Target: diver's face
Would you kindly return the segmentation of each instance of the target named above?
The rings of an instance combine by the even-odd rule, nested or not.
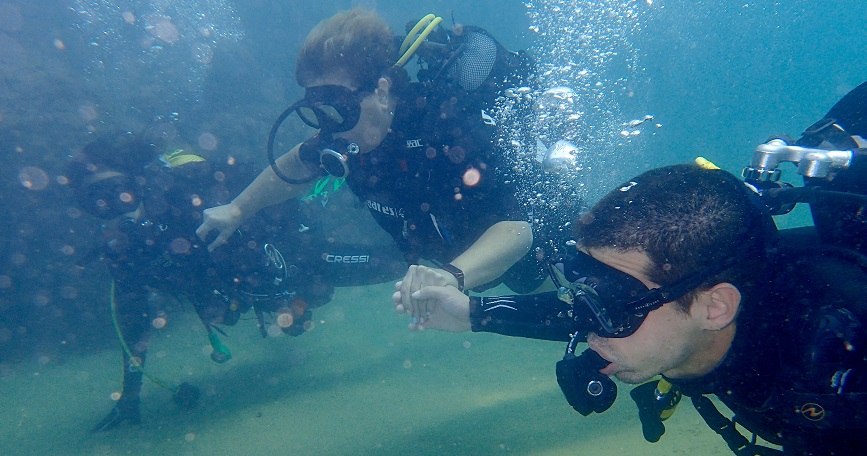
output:
[[[111,170],[97,172],[87,178],[79,191],[77,195],[79,207],[89,213],[100,218],[107,220],[130,216],[140,209],[141,201],[141,189],[134,178],[123,173]]]
[[[632,335],[622,338],[603,338],[591,332],[587,338],[589,347],[611,363],[600,373],[616,376],[619,380],[629,383],[641,383],[659,374],[674,378],[694,377],[707,372],[701,372],[708,363],[704,361],[707,334],[693,314],[693,305],[688,314],[678,309],[676,303],[668,302],[649,313],[643,322]],[[651,263],[647,255],[637,251],[623,252],[612,249],[588,249],[587,253],[598,260],[639,280],[650,289],[660,286],[648,279],[645,272]],[[700,292],[697,299],[703,299]]]
[[[358,145],[362,154],[368,152],[379,146],[387,135],[392,124],[395,101],[390,92],[390,82],[382,77],[378,82],[376,89],[370,93],[366,93],[361,100],[359,118],[355,126],[347,131],[335,133],[334,137],[341,138]],[[309,87],[328,85],[337,85],[356,90],[347,78],[333,76],[314,81]]]

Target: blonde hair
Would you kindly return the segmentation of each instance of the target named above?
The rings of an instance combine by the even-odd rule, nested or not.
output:
[[[379,77],[385,74],[394,61],[394,40],[392,32],[384,21],[371,11],[359,9],[340,12],[319,23],[308,35],[298,57],[296,65],[296,80],[303,87],[309,86],[313,81],[326,74],[338,74],[351,80],[357,89],[373,89]]]

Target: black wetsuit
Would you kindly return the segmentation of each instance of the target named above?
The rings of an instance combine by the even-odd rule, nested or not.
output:
[[[484,103],[457,88],[442,91],[442,86],[411,84],[401,98],[390,133],[378,148],[350,160],[349,186],[368,208],[380,226],[392,236],[411,263],[417,263],[421,258],[442,263],[448,263],[463,252],[494,224],[501,221],[526,221],[529,217],[516,199],[514,182],[508,180],[509,164],[494,145],[496,127]],[[544,267],[531,252],[525,259],[514,266],[501,280],[518,292],[531,292],[544,278]]]
[[[208,163],[199,162],[172,168],[151,169],[138,178],[142,183],[143,215],[136,220],[128,219],[103,226],[104,258],[114,279],[116,316],[123,339],[138,362],[144,363],[151,329],[163,322],[154,319],[168,316],[153,292],[157,291],[189,301],[206,327],[235,324],[242,313],[254,308],[259,316],[288,307],[294,314],[294,325],[282,329],[292,336],[304,333],[304,323],[312,317],[309,309],[328,303],[335,286],[375,283],[398,278],[407,266],[372,246],[352,245],[330,239],[305,217],[305,203],[294,201],[274,208],[271,212],[283,225],[275,225],[267,213],[257,216],[235,234],[227,245],[208,253],[206,244],[196,236],[195,230],[201,223],[201,209],[223,203],[232,192],[225,184],[230,180],[242,181],[246,176],[233,175],[234,170],[216,171]],[[98,428],[105,429],[125,420],[137,422],[142,375],[124,351],[124,375],[122,396],[113,413]],[[277,251],[283,263],[279,267],[273,260]],[[265,248],[266,243],[273,246],[270,256]]]
[[[836,455],[864,454],[867,449],[867,309],[867,259],[852,252],[817,248],[809,250],[802,249],[783,251],[777,259],[776,279],[763,300],[755,305],[745,305],[738,319],[737,334],[722,364],[704,377],[688,381],[670,380],[688,396],[713,393],[734,412],[736,422],[768,441],[784,446],[785,454]]]
[[[815,239],[786,236],[775,261],[774,279],[765,296],[742,306],[734,341],[721,365],[704,377],[688,381],[670,380],[687,395],[714,394],[735,412],[738,423],[767,440],[784,446],[786,454],[867,454],[867,309],[867,259],[853,251],[819,246]],[[554,292],[537,295],[475,298],[471,300],[471,321],[473,330],[540,339],[569,341],[571,332],[588,329],[582,322],[588,316],[570,312],[571,306],[558,300]]]

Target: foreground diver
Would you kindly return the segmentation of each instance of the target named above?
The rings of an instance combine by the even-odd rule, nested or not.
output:
[[[526,55],[507,51],[483,30],[465,25],[448,32],[437,27],[441,19],[429,14],[413,28],[397,51],[391,31],[376,14],[359,9],[336,14],[311,30],[297,59],[296,79],[305,89],[305,97],[286,110],[272,129],[271,144],[279,124],[294,112],[319,133],[278,158],[228,205],[207,209],[197,232],[203,240],[216,233],[208,248],[214,249],[226,241],[242,222],[265,206],[304,195],[324,174],[345,179],[349,187],[362,200],[381,227],[391,235],[411,265],[427,259],[439,266],[422,276],[411,266],[404,276],[403,299],[410,301],[412,292],[427,284],[450,285],[460,290],[486,288],[502,282],[518,293],[533,291],[545,280],[545,264],[536,250],[530,251],[535,240],[525,211],[515,197],[514,181],[504,176],[511,168],[495,145],[496,125],[490,114],[494,99],[504,88],[522,86],[532,63]],[[418,82],[411,82],[402,66],[416,52],[423,60]]]
[[[550,269],[559,291],[540,295],[470,298],[448,287],[426,287],[414,295],[430,309],[420,327],[453,331],[483,331],[533,338],[570,341],[564,359],[557,363],[557,379],[570,405],[584,415],[605,411],[615,399],[617,389],[609,375],[628,383],[645,383],[632,390],[647,441],[657,441],[665,431],[662,421],[670,415],[681,394],[689,396],[699,413],[736,455],[846,455],[867,453],[867,242],[867,86],[866,82],[846,95],[796,141],[774,139],[759,146],[744,174],[749,187],[724,171],[687,164],[651,170],[614,189],[576,222],[578,252]],[[768,214],[786,213],[796,202],[809,202],[815,226],[777,232]],[[803,188],[780,184],[778,164],[795,162],[806,183]],[[714,394],[736,414],[731,420],[718,411],[705,394]],[[756,436],[782,447],[782,451],[756,442]],[[576,344],[586,341],[590,348],[576,356]],[[398,291],[394,298],[396,310],[405,311]]]
[[[789,241],[787,232],[777,237],[770,220],[741,181],[724,171],[703,169],[694,165],[680,165],[651,170],[614,189],[577,222],[577,251],[555,273],[563,287],[557,292],[536,295],[470,298],[448,287],[427,287],[415,293],[418,300],[427,300],[431,312],[422,327],[454,331],[472,330],[549,340],[570,340],[569,351],[557,367],[557,378],[571,406],[583,414],[605,411],[615,399],[616,387],[608,375],[627,383],[645,383],[660,374],[684,395],[691,396],[700,413],[737,454],[775,454],[776,450],[754,444],[739,432],[740,427],[784,448],[786,454],[862,454],[867,445],[867,368],[864,323],[867,319],[867,261],[852,252],[804,248],[808,243]],[[648,394],[666,403],[656,411],[658,422],[663,409],[672,405],[654,381],[636,395]],[[702,395],[713,394],[735,412],[736,427]],[[575,344],[586,340],[590,349],[575,357]],[[645,398],[635,397],[640,407],[654,407]],[[663,429],[648,437],[651,442],[659,438]]]
[[[244,226],[233,245],[210,254],[194,234],[203,203],[223,201],[231,191],[231,184],[242,179],[240,166],[217,166],[198,155],[179,149],[158,157],[158,147],[139,136],[127,133],[106,136],[89,144],[69,162],[66,173],[81,209],[104,220],[102,257],[114,279],[110,291],[111,317],[123,351],[123,387],[119,398],[110,413],[93,430],[107,430],[125,422],[140,423],[140,394],[143,376],[174,392],[173,400],[181,407],[193,407],[200,393],[186,382],[177,387],[148,374],[145,365],[150,331],[164,327],[171,318],[156,292],[177,298],[192,305],[206,329],[212,348],[211,359],[222,364],[231,358],[231,350],[220,340],[221,325],[235,325],[243,313],[252,310],[257,318],[262,336],[286,333],[297,337],[310,326],[311,309],[329,302],[334,286],[380,282],[397,276],[405,265],[371,254],[372,247],[328,243],[316,229],[305,230],[261,224],[256,232]],[[299,227],[301,209],[295,206],[288,221]],[[331,257],[350,258],[354,256],[366,261],[346,262],[326,261]],[[281,246],[292,243],[292,250]]]

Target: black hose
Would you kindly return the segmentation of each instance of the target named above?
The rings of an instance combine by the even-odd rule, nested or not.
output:
[[[834,199],[849,200],[855,203],[867,204],[867,195],[847,192],[826,190],[819,187],[785,187],[783,188],[775,188],[766,190],[763,194],[763,198],[767,198],[772,201],[777,205],[781,205],[799,203],[806,203],[811,204],[826,199]],[[768,206],[773,206],[769,203]]]
[[[268,139],[267,148],[267,156],[271,168],[276,175],[284,181],[292,185],[305,184],[319,177],[314,173],[307,177],[298,179],[288,177],[278,168],[274,155],[274,145],[277,132],[281,126],[292,112],[296,109],[294,104],[281,113],[277,118],[271,128]]]

